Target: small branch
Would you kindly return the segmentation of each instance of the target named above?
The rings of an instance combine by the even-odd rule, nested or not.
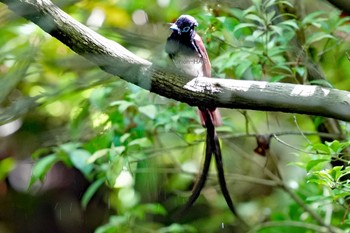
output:
[[[269,170],[267,169],[255,160],[250,157],[252,156],[248,156],[238,147],[234,149],[237,149],[238,151],[242,151],[242,155],[250,161],[258,166],[263,170],[264,170],[265,174],[276,183],[277,187],[278,187],[285,191],[299,206],[304,209],[305,212],[309,213],[312,218],[319,224],[328,230],[324,232],[334,233],[343,232],[332,226],[327,225],[319,215],[305,203],[303,201],[300,197],[293,192],[293,190],[288,187],[282,179],[282,178],[277,175],[276,175]],[[254,232],[256,231],[251,231]]]
[[[276,111],[314,115],[329,117],[347,121],[350,121],[350,92],[333,89],[329,89],[318,86],[285,84],[286,83],[271,83],[255,81],[248,81],[199,77],[192,78],[168,68],[160,68],[130,52],[119,44],[102,36],[78,22],[64,12],[48,0],[0,0],[16,13],[33,22],[76,52],[93,62],[105,71],[157,94],[196,106],[212,106],[228,108],[248,109],[268,111]]]

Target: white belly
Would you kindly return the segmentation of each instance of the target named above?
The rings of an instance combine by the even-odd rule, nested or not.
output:
[[[194,77],[198,77],[203,76],[203,60],[199,57],[192,57],[181,55],[177,55],[173,60],[176,67],[180,69],[181,69],[181,71],[189,75]]]

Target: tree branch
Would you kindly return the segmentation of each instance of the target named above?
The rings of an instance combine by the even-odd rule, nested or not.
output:
[[[191,78],[174,70],[158,67],[132,53],[117,43],[102,36],[75,20],[48,0],[0,0],[16,13],[35,23],[45,31],[65,44],[78,54],[95,63],[105,71],[157,94],[196,106],[209,106],[270,111],[276,111],[324,116],[342,120],[350,121],[350,93],[345,91],[324,88],[319,86],[284,84],[286,83],[271,83],[255,81],[246,81],[227,79],[205,78],[206,77]]]

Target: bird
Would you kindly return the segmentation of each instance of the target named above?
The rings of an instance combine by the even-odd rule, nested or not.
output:
[[[206,49],[202,40],[200,36],[196,33],[195,28],[199,25],[195,18],[189,15],[182,15],[169,27],[172,31],[171,35],[168,37],[165,49],[169,56],[173,61],[176,67],[182,72],[194,77],[211,77],[211,65]],[[219,126],[222,124],[220,112],[215,108],[208,108],[212,119],[215,126]],[[199,114],[202,125],[205,126],[205,114],[201,111],[199,111]]]
[[[186,74],[193,77],[211,77],[211,64],[205,47],[203,41],[200,36],[196,33],[195,29],[198,25],[197,19],[190,15],[181,15],[170,27],[171,33],[166,42],[165,49],[177,69]],[[206,140],[205,158],[201,174],[193,189],[192,193],[187,202],[183,207],[183,211],[191,207],[199,196],[201,191],[204,186],[207,179],[209,169],[212,156],[214,155],[216,164],[218,179],[222,193],[231,212],[240,220],[241,220],[230,196],[227,187],[224,174],[220,143],[216,132],[215,127],[222,124],[220,112],[214,107],[199,106],[199,113],[201,124],[207,129]]]

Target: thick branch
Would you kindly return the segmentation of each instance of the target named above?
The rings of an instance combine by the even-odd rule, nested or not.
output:
[[[135,55],[117,43],[105,38],[73,19],[48,0],[0,0],[16,13],[35,23],[44,30],[65,44],[77,53],[100,66],[103,70],[160,95],[196,106],[214,106],[221,107],[297,113],[329,117],[347,121],[350,121],[350,96],[349,92],[315,86],[286,84],[282,83],[271,83],[255,81],[243,81],[227,79],[203,78],[191,78],[168,69],[164,69],[154,66],[150,62]]]

